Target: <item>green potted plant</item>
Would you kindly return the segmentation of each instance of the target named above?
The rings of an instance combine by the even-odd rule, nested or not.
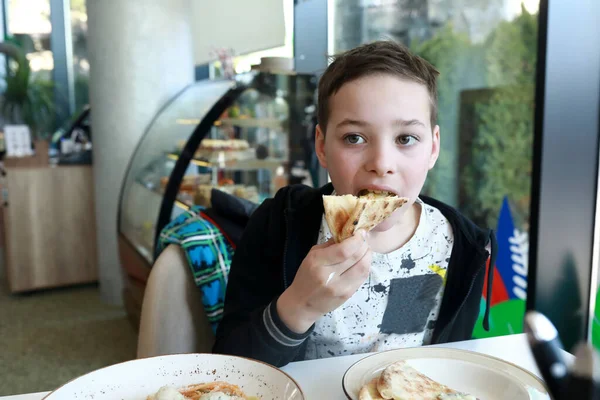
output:
[[[29,61],[20,47],[10,41],[0,42],[0,52],[6,56],[7,60],[6,73],[4,77],[4,91],[0,97],[0,112],[4,120],[4,124],[26,124],[30,129],[33,141],[43,142],[52,129],[55,117],[54,94],[54,82],[33,76],[30,66]]]

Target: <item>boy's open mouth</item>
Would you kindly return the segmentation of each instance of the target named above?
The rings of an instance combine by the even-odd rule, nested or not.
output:
[[[393,192],[381,190],[375,190],[363,189],[358,192],[358,197],[392,197],[397,195]]]

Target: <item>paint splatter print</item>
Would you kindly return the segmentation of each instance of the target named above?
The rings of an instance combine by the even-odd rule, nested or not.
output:
[[[368,279],[350,299],[340,307],[322,317],[316,324],[314,332],[307,340],[306,359],[312,359],[379,351],[397,348],[421,346],[430,342],[442,299],[446,272],[453,245],[454,238],[451,226],[439,210],[424,203],[419,198],[417,202],[421,207],[419,225],[413,237],[401,248],[388,254],[373,253],[371,273]],[[332,236],[323,217],[318,243],[323,243]]]

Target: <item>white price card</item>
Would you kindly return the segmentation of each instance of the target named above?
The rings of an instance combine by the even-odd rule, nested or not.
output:
[[[4,128],[6,152],[8,157],[21,157],[33,155],[30,128],[26,125],[5,125]]]

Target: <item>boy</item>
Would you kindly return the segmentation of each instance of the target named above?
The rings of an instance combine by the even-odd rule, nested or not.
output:
[[[218,329],[214,351],[258,359],[281,367],[292,361],[386,350],[396,348],[469,339],[478,316],[489,251],[495,247],[493,232],[481,230],[455,210],[440,202],[419,195],[429,170],[435,165],[440,150],[440,129],[436,124],[436,69],[395,42],[381,41],[358,47],[340,55],[328,66],[319,83],[318,122],[315,147],[320,164],[328,170],[332,182],[319,190],[297,185],[284,188],[262,204],[252,217],[234,256],[227,289],[224,315]],[[389,191],[409,199],[408,205],[399,209],[369,232],[360,231],[340,243],[334,243],[324,217],[323,195],[357,194],[363,189]],[[491,285],[488,281],[487,325]]]

